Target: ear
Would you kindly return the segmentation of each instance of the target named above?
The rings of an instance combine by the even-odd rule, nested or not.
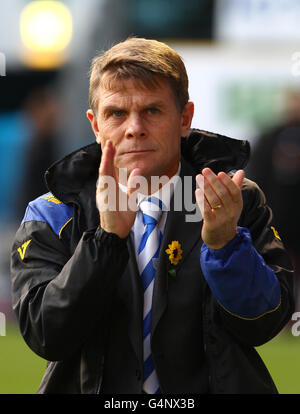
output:
[[[86,113],[87,117],[89,120],[94,133],[95,134],[97,143],[100,144],[100,137],[98,123],[97,117],[96,117],[91,109],[89,109]]]
[[[188,136],[188,135],[190,131],[192,121],[194,113],[194,103],[192,102],[188,102],[185,106],[182,112],[181,117],[181,136],[184,137]]]

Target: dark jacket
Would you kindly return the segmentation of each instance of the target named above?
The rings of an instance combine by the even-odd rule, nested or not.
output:
[[[11,266],[13,306],[19,321],[21,332],[29,347],[40,356],[50,361],[38,392],[43,393],[142,393],[143,359],[142,324],[143,291],[130,238],[121,239],[116,235],[104,232],[99,225],[99,216],[95,202],[95,189],[101,153],[98,144],[91,144],[56,163],[45,174],[50,193],[30,203],[13,245]],[[245,178],[242,190],[244,205],[239,224],[250,230],[254,246],[276,274],[280,283],[281,301],[277,308],[256,318],[241,318],[225,310],[213,296],[203,276],[199,260],[202,222],[185,222],[186,211],[169,211],[165,228],[154,287],[152,311],[152,354],[163,393],[277,393],[276,388],[266,368],[254,347],[267,342],[279,332],[289,320],[293,311],[292,280],[292,269],[281,242],[272,229],[272,214],[258,186]],[[216,172],[244,168],[250,152],[248,143],[192,129],[188,138],[182,141],[182,175],[195,177],[206,165]],[[183,256],[176,270],[176,279],[168,275],[168,260],[165,250],[172,240],[180,240],[183,247]]]

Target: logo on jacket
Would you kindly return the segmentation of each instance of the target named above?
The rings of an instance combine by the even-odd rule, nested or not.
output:
[[[62,202],[56,198],[51,194],[52,195],[46,195],[48,196],[44,197],[44,199],[50,202],[52,202],[56,204],[62,204]]]
[[[19,248],[18,247],[18,251],[20,255],[21,260],[24,260],[24,258],[27,248],[29,245],[31,241],[31,239],[27,241]]]
[[[281,240],[281,239],[278,232],[275,228],[276,227],[271,226],[271,230],[272,229],[274,234],[277,239]]]

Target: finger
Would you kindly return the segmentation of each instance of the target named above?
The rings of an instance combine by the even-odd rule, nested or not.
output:
[[[102,154],[99,171],[99,175],[101,176],[106,175],[114,176],[114,158],[115,150],[113,145],[111,141],[109,139],[105,144]]]
[[[142,171],[138,168],[134,168],[136,169],[132,170],[128,178],[127,182],[127,186],[126,190],[127,194],[127,203],[129,210],[134,211],[136,212],[138,207],[138,193],[140,188],[140,184],[142,179],[146,180],[145,179],[142,175]],[[148,190],[148,185],[146,190],[147,192]]]
[[[242,170],[238,170],[234,175],[232,179],[233,183],[234,181],[236,185],[241,189],[242,187],[243,181],[245,177],[245,172]]]
[[[101,160],[99,168],[99,174],[98,179],[96,184],[97,194],[99,195],[106,188],[108,184],[107,180],[111,177],[115,180],[114,171],[114,158],[115,150],[110,140],[108,140],[105,144],[102,153]]]
[[[218,208],[218,206],[222,206],[226,204],[226,201],[225,201],[220,198],[215,190],[210,184],[205,177],[204,182],[204,193],[207,200],[209,204],[211,209]]]
[[[227,188],[219,178],[216,174],[214,174],[209,168],[203,170],[205,189],[205,194],[212,208],[216,206],[222,205],[226,208],[230,207],[232,202],[230,194]]]
[[[211,207],[206,198],[204,193],[201,188],[199,188],[195,190],[195,195],[197,204],[198,204],[200,211],[204,220],[212,220],[214,217]]]
[[[128,205],[130,210],[133,211],[137,211],[138,205],[138,193],[147,194],[148,192],[148,183],[146,179],[142,174],[142,170],[138,168],[134,168],[136,169],[132,170],[129,176],[127,183],[127,187]]]
[[[227,188],[230,194],[233,201],[238,203],[241,199],[241,188],[243,181],[245,175],[243,170],[238,170],[235,174],[233,178],[230,178],[226,173],[222,172],[219,173],[218,176],[222,182]]]
[[[198,174],[196,177],[196,181],[198,185],[199,188],[203,190],[201,191],[204,191],[204,176],[202,174]]]
[[[216,209],[216,207],[220,208],[222,206],[222,202],[218,196],[213,190],[207,180],[201,173],[196,176],[196,180],[199,187],[202,191],[204,195],[205,199],[206,199],[210,207],[210,209]]]
[[[135,191],[136,189],[137,183],[139,183],[139,177],[141,182],[143,178],[141,169],[137,168],[136,168],[132,170],[128,178],[127,185],[127,194],[129,195]]]
[[[198,174],[196,177],[196,179],[198,186],[201,191],[201,192],[197,191],[198,197],[198,203],[201,203],[202,208],[201,212],[204,208],[204,200],[206,200],[208,202],[206,195],[206,190],[209,185],[207,182],[207,180],[205,178],[202,174]],[[217,201],[215,205],[216,205],[219,201],[216,196]],[[201,197],[203,198],[200,198]],[[200,205],[199,206],[200,208]]]

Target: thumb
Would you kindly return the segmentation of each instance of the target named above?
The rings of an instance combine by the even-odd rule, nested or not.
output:
[[[142,172],[141,169],[137,168],[133,169],[135,170],[132,170],[128,178],[127,183],[127,194],[129,195],[131,194],[138,189],[142,190],[143,184],[146,179],[142,176]]]
[[[143,175],[142,177],[142,172],[140,169],[136,168],[131,172],[127,181],[127,188],[128,206],[131,211],[135,211],[137,210],[138,202],[138,193],[147,194],[148,188],[147,180]]]
[[[245,174],[243,170],[238,170],[234,175],[232,179],[233,182],[241,189],[243,181],[245,177]]]

